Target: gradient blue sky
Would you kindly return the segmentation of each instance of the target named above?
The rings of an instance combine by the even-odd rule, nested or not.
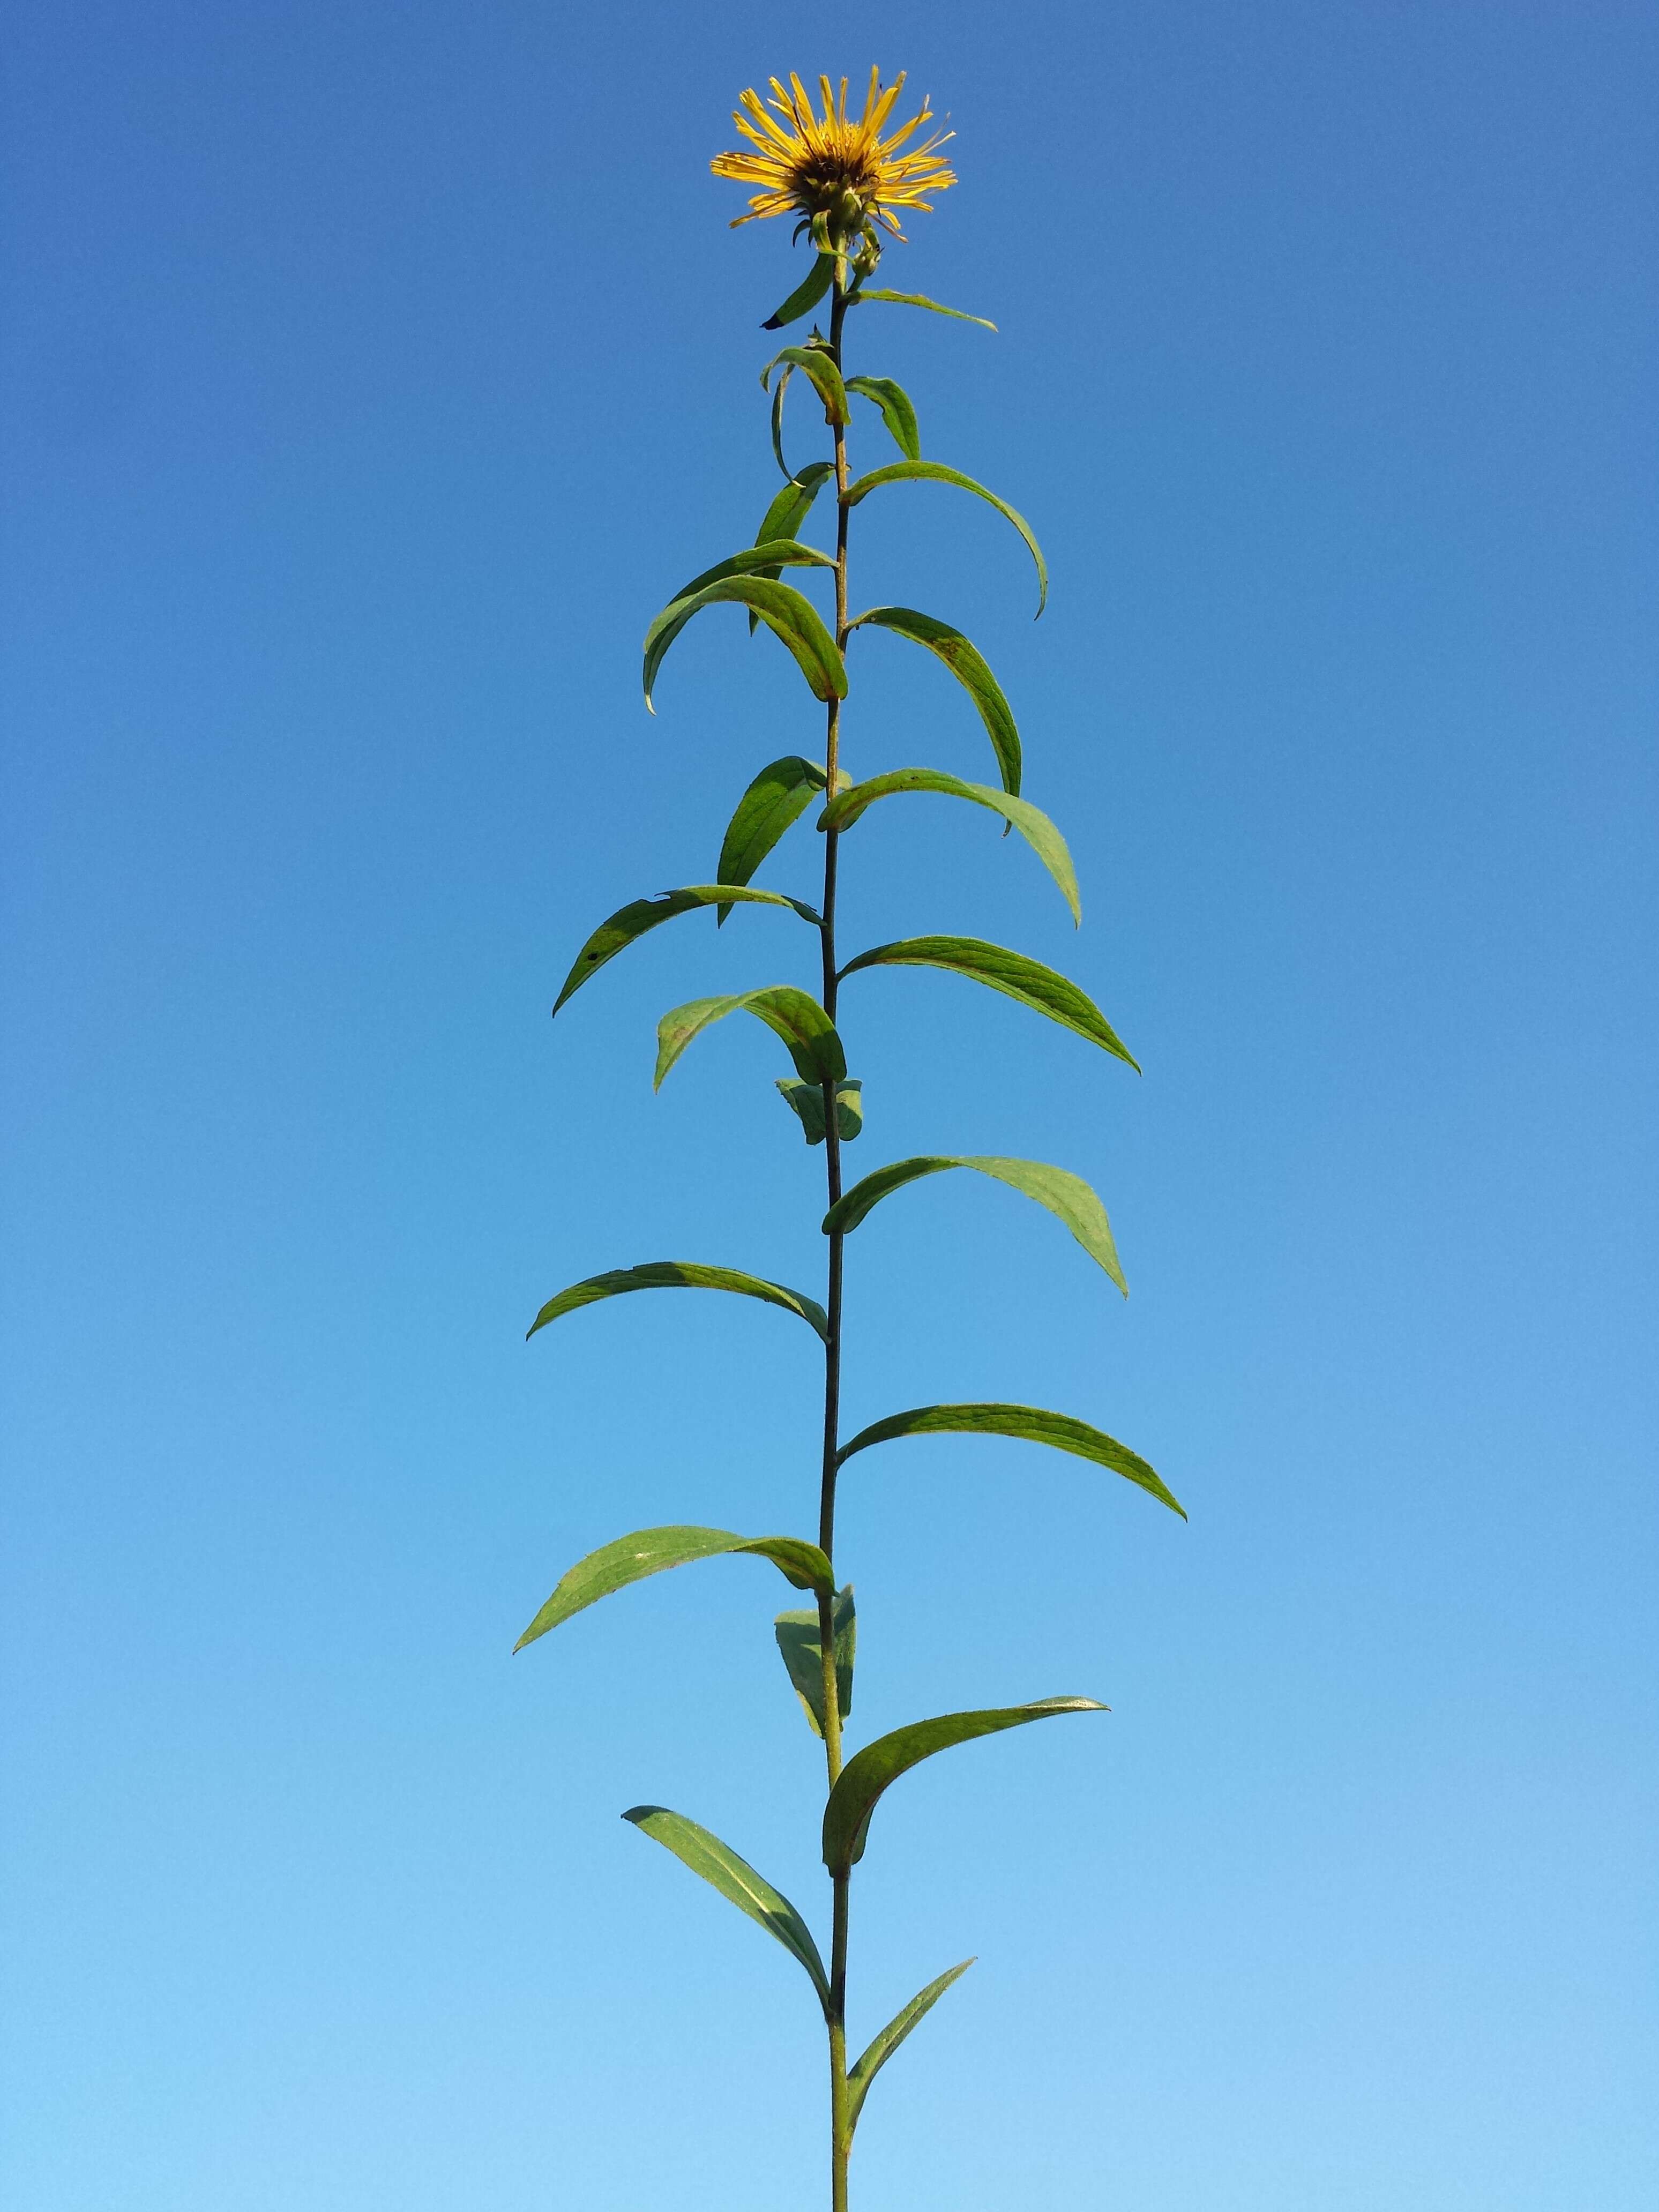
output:
[[[564,1282],[665,1253],[810,1283],[821,1269],[819,1157],[784,1113],[770,1040],[714,1032],[651,1095],[652,1023],[678,1000],[806,974],[805,936],[769,914],[665,931],[549,1025],[547,1009],[575,945],[624,898],[712,873],[725,815],[757,765],[819,723],[784,655],[732,616],[688,633],[659,685],[658,720],[638,696],[646,622],[686,575],[750,537],[773,483],[757,327],[799,265],[779,225],[731,233],[736,193],[708,177],[736,91],[772,70],[908,66],[959,131],[961,185],[887,265],[913,285],[992,316],[992,337],[898,310],[855,325],[856,362],[915,394],[929,452],[992,483],[1032,518],[1055,574],[1039,625],[1025,556],[991,513],[947,493],[873,501],[859,516],[854,594],[936,610],[981,643],[1022,721],[1029,793],[1068,832],[1084,885],[1083,932],[1019,843],[943,802],[899,802],[847,848],[849,943],[953,927],[1072,969],[1124,1033],[1143,1079],[1018,1008],[943,977],[897,974],[849,988],[845,1027],[866,1085],[860,1167],[918,1150],[1017,1152],[1087,1175],[1110,1206],[1134,1294],[1126,1308],[1055,1224],[990,1185],[943,1177],[891,1201],[851,1247],[848,1413],[1003,1395],[1097,1419],[1147,1453],[1191,1512],[1189,1527],[1091,1470],[1026,1446],[895,1445],[848,1471],[842,1565],[857,1583],[860,1735],[936,1710],[1058,1692],[1106,1698],[1112,1717],[963,1751],[903,1785],[884,1810],[856,1899],[855,2033],[969,1951],[981,1962],[896,2061],[871,2100],[855,2161],[859,2212],[1643,2212],[1659,2197],[1654,2057],[1653,100],[1658,33],[1650,9],[1575,3],[143,7],[22,0],[5,86],[4,720],[9,754],[3,2197],[14,2212],[732,2212],[817,2200],[822,2060],[810,1990],[787,1957],[615,1815],[641,1798],[680,1807],[727,1835],[821,1921],[816,1758],[771,1647],[781,1584],[748,1562],[689,1571],[605,1607],[510,1661],[513,1639],[563,1567],[611,1535],[663,1520],[810,1526],[814,1346],[787,1317],[736,1300],[643,1298],[579,1316],[526,1346],[529,1316]],[[860,645],[848,743],[856,768],[930,762],[983,775],[983,738],[944,673],[901,642]],[[808,890],[809,828],[766,879]]]

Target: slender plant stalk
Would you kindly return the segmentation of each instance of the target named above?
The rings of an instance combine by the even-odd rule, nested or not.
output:
[[[885,1164],[844,1193],[842,1149],[862,1124],[839,1027],[840,982],[872,964],[931,968],[989,985],[1123,1060],[1131,1057],[1097,1007],[1068,979],[1024,955],[969,938],[933,936],[870,949],[842,964],[836,946],[841,837],[871,805],[903,793],[927,792],[992,810],[1038,855],[1077,917],[1080,909],[1069,853],[1054,823],[1021,795],[1021,744],[1006,701],[975,645],[940,617],[902,606],[871,609],[860,617],[933,653],[963,686],[992,742],[1000,788],[939,769],[896,767],[853,785],[841,769],[841,727],[848,651],[848,542],[852,508],[881,485],[933,481],[988,500],[1024,538],[1046,596],[1048,572],[1030,528],[1004,501],[959,471],[922,457],[915,406],[891,379],[842,375],[843,329],[851,307],[881,301],[975,321],[918,295],[871,288],[882,246],[878,218],[953,181],[931,141],[902,152],[915,125],[882,140],[896,93],[872,81],[861,119],[824,83],[822,117],[795,78],[771,106],[799,135],[790,141],[748,94],[738,123],[758,150],[720,156],[715,172],[762,184],[757,212],[804,211],[814,248],[811,271],[764,326],[780,330],[829,299],[829,331],[777,354],[772,440],[787,482],[768,508],[758,539],[685,585],[653,622],[644,646],[646,702],[672,639],[705,607],[738,603],[787,646],[826,715],[823,767],[791,754],[764,767],[745,792],[726,831],[717,878],[624,906],[599,926],[576,956],[554,1012],[623,947],[678,915],[750,903],[787,910],[818,928],[821,997],[788,983],[692,1001],[661,1018],[657,1082],[708,1024],[741,1008],[759,1018],[787,1048],[799,1079],[779,1084],[809,1144],[824,1143],[828,1260],[824,1304],[734,1267],[658,1260],[571,1284],[540,1310],[531,1333],[595,1301],[648,1288],[714,1288],[786,1309],[822,1337],[825,1380],[817,1541],[682,1525],[640,1530],[603,1547],[569,1569],[519,1641],[526,1644],[601,1598],[663,1569],[732,1553],[769,1559],[815,1607],[778,1615],[774,1631],[792,1684],[823,1746],[827,1788],[820,1836],[833,1906],[829,1962],[796,1908],[720,1838],[668,1808],[640,1805],[624,1814],[769,1931],[808,1975],[826,2021],[830,2061],[831,2212],[847,2212],[849,2155],[866,2091],[887,2059],[972,1960],[934,1978],[878,2035],[848,2072],[847,1995],[851,1876],[879,1795],[906,1770],[940,1750],[1055,1714],[1103,1709],[1077,1697],[947,1714],[903,1726],[843,1758],[854,1656],[851,1595],[835,1567],[836,1483],[844,1457],[889,1439],[932,1433],[988,1434],[1037,1442],[1121,1475],[1181,1512],[1153,1469],[1125,1445],[1074,1416],[1005,1403],[921,1407],[872,1423],[843,1445],[840,1435],[845,1238],[876,1203],[921,1176],[966,1168],[1012,1187],[1058,1218],[1120,1290],[1124,1284],[1105,1211],[1090,1187],[1064,1168],[1008,1158],[925,1156]],[[821,908],[754,885],[752,877],[790,827],[815,802],[824,841]],[[833,457],[791,473],[783,460],[783,392],[793,375],[814,392],[833,431]],[[902,459],[851,479],[847,437],[852,396],[878,407]],[[799,535],[820,488],[836,488],[834,561]],[[833,629],[783,571],[833,568]],[[839,1624],[846,1629],[846,1695],[837,1650]]]
[[[831,2212],[846,2212],[850,2148],[845,2019],[850,1873],[833,1875],[833,1918],[829,2027],[831,2100]],[[844,1233],[837,1228],[828,1237],[823,1443],[818,1543],[833,1567],[842,1327]],[[833,1791],[843,1765],[832,1595],[819,1593],[818,1602],[828,1788]],[[833,426],[836,519],[835,587],[836,643],[844,655],[848,636],[848,473],[845,425]],[[823,1003],[832,1024],[836,1021],[838,985],[836,934],[839,832],[832,826],[826,830],[822,914]],[[825,1161],[828,1208],[832,1209],[842,1195],[841,1145],[835,1083],[824,1087]],[[828,792],[834,795],[839,778],[841,698],[832,692],[826,707],[826,767]],[[829,349],[838,370],[842,368],[846,298],[840,263],[834,279]]]

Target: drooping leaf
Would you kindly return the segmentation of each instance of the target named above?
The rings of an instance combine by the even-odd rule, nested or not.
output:
[[[741,884],[722,881],[714,884],[689,886],[629,903],[604,921],[579,951],[552,1010],[555,1016],[589,977],[623,949],[656,927],[683,914],[714,904],[724,914],[736,900],[789,908],[817,927],[821,924],[815,909],[781,895],[744,888]]]
[[[770,412],[770,436],[775,459],[781,472],[788,479],[792,475],[782,447],[782,426],[785,396],[793,369],[786,364],[781,369],[772,393]]]
[[[873,966],[917,965],[933,967],[979,981],[1044,1013],[1139,1070],[1139,1066],[1092,1001],[1072,981],[1028,957],[976,939],[951,936],[929,936],[878,946],[854,958],[840,971],[842,978],[854,971]]]
[[[848,2077],[849,2130],[855,2128],[868,2088],[876,2074],[946,1990],[976,1961],[970,1957],[936,1978],[908,2002],[888,2025],[877,2035],[852,2069]]]
[[[809,1147],[824,1142],[826,1135],[822,1085],[778,1079],[776,1087],[801,1123]],[[836,1091],[837,1133],[842,1142],[851,1142],[861,1133],[863,1123],[860,1079],[848,1079],[837,1085]]]
[[[918,461],[921,456],[918,422],[914,405],[902,387],[891,380],[859,375],[846,380],[846,392],[860,394],[878,405],[890,434],[905,458]]]
[[[798,662],[816,697],[846,696],[847,678],[840,653],[811,604],[794,587],[762,575],[733,574],[672,602],[658,615],[647,633],[644,650],[644,689],[648,708],[656,675],[668,647],[696,614],[708,605],[732,601],[750,607],[779,636]]]
[[[839,1084],[848,1074],[840,1038],[820,1003],[808,994],[793,986],[775,986],[741,994],[722,995],[688,1002],[664,1016],[658,1027],[659,1051],[653,1088],[659,1088],[667,1073],[694,1037],[711,1024],[735,1011],[748,1011],[764,1022],[786,1042],[801,1079],[818,1085]]]
[[[1106,1211],[1095,1192],[1081,1178],[1060,1168],[1024,1159],[988,1156],[920,1156],[901,1160],[871,1173],[847,1192],[823,1218],[823,1233],[848,1232],[858,1226],[881,1199],[913,1181],[953,1168],[970,1169],[1000,1181],[1037,1202],[1057,1218],[1127,1297],[1127,1293]]]
[[[826,787],[825,770],[817,763],[799,756],[786,756],[767,764],[750,782],[741,798],[725,833],[716,872],[721,884],[747,884],[757,867],[818,793]],[[722,907],[716,919],[723,924],[730,906]]]
[[[812,383],[824,407],[827,424],[845,428],[851,420],[846,390],[839,368],[828,350],[816,346],[785,348],[762,371],[760,380],[763,390],[768,389],[771,371],[781,367],[802,372]]]
[[[814,1734],[822,1739],[824,1732],[823,1695],[821,1625],[817,1607],[787,1611],[776,1616],[774,1632],[783,1662]],[[838,1709],[843,1723],[851,1712],[856,1645],[856,1615],[851,1583],[835,1594],[832,1620]]]
[[[963,634],[937,618],[915,610],[896,606],[881,606],[866,611],[848,625],[849,630],[872,624],[903,635],[929,649],[947,666],[968,691],[984,724],[997,759],[1005,791],[1018,795],[1021,785],[1022,757],[1018,732],[1007,702],[979,651]]]
[[[799,566],[832,568],[836,565],[832,556],[787,536],[781,535],[744,547],[687,581],[669,604],[670,607],[726,578],[740,574],[759,574],[764,579],[775,579],[785,566]]]
[[[595,1302],[636,1291],[670,1288],[693,1288],[721,1291],[747,1296],[799,1315],[827,1342],[828,1323],[823,1310],[812,1299],[784,1285],[735,1269],[680,1261],[661,1261],[607,1272],[570,1285],[542,1307],[527,1334],[527,1337],[561,1317]]]
[[[883,1442],[920,1434],[946,1433],[1000,1436],[1039,1443],[1101,1465],[1138,1485],[1185,1520],[1185,1511],[1146,1462],[1112,1437],[1073,1417],[1017,1404],[985,1403],[934,1406],[912,1409],[884,1419],[860,1431],[837,1455],[838,1466],[855,1453]]]
[[[819,254],[816,257],[811,269],[805,281],[760,327],[768,330],[777,330],[799,319],[819,301],[828,291],[833,278],[835,262],[834,255]]]
[[[994,322],[939,303],[926,296],[884,289],[860,289],[850,304],[869,301],[883,301],[912,306],[954,319],[966,320],[994,331],[999,328]]]
[[[621,1816],[657,1841],[775,1937],[807,1971],[828,2018],[830,2008],[829,1980],[815,1940],[796,1908],[745,1861],[702,1826],[663,1807],[642,1805],[629,1809]]]
[[[830,1793],[823,1822],[823,1857],[832,1875],[843,1875],[862,1857],[872,1810],[884,1790],[904,1772],[938,1752],[980,1737],[1061,1714],[1108,1710],[1096,1700],[1077,1698],[1041,1699],[1024,1705],[957,1713],[910,1724],[877,1739],[850,1759]]]
[[[757,1555],[771,1560],[795,1588],[832,1589],[830,1565],[817,1546],[790,1536],[747,1540],[732,1532],[704,1527],[675,1525],[636,1531],[593,1551],[568,1571],[514,1646],[515,1652],[607,1595],[659,1572],[709,1558],[734,1554]]]
[[[934,481],[950,484],[977,495],[996,508],[1020,534],[1036,564],[1040,584],[1039,617],[1046,603],[1048,580],[1046,566],[1039,544],[1025,520],[1007,502],[965,474],[935,462],[913,459],[885,465],[857,479],[848,489],[845,502],[850,508],[878,487],[895,483]]]
[[[1002,816],[1031,846],[1066,897],[1075,921],[1080,922],[1080,905],[1075,874],[1066,840],[1048,816],[1023,799],[934,769],[914,768],[893,771],[860,781],[842,792],[824,807],[818,822],[819,830],[846,830],[872,804],[888,795],[915,792],[952,796],[981,805]]]

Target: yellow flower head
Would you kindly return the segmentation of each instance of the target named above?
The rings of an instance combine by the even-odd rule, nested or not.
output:
[[[906,153],[899,150],[933,115],[926,104],[912,119],[885,138],[881,135],[905,82],[903,74],[884,90],[873,67],[861,117],[848,117],[847,79],[836,93],[828,76],[818,78],[823,112],[817,114],[799,76],[792,75],[787,88],[775,77],[769,81],[773,98],[764,102],[753,89],[745,90],[732,118],[749,149],[721,154],[710,163],[714,174],[758,187],[749,203],[750,211],[732,224],[793,211],[811,222],[820,246],[863,233],[875,247],[872,218],[902,238],[895,209],[931,210],[926,193],[947,188],[957,179],[935,149],[954,133],[938,133]]]

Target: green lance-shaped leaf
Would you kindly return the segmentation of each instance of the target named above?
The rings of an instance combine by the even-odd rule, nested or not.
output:
[[[747,885],[757,867],[828,781],[822,766],[799,756],[786,756],[767,764],[746,787],[724,835],[716,874],[721,884]],[[721,906],[716,921],[722,924],[730,910],[729,903]]]
[[[859,375],[846,380],[845,389],[849,395],[856,393],[869,398],[880,409],[887,429],[902,454],[911,461],[921,459],[919,429],[915,406],[903,389],[892,380]]]
[[[812,1981],[827,2018],[830,2003],[828,1978],[816,1942],[797,1909],[747,1863],[706,1828],[665,1808],[646,1805],[633,1808],[622,1815],[679,1858],[682,1862],[772,1935],[802,1966]]]
[[[728,577],[735,575],[757,574],[766,579],[775,579],[784,566],[805,566],[833,568],[836,564],[833,557],[782,532],[737,551],[687,581],[668,605],[672,605]]]
[[[785,1286],[736,1269],[679,1261],[659,1261],[607,1272],[570,1285],[542,1307],[526,1335],[531,1336],[556,1320],[591,1304],[630,1292],[667,1288],[691,1288],[720,1291],[747,1296],[799,1316],[827,1342],[828,1323],[823,1310],[811,1298]]]
[[[552,1010],[555,1015],[592,974],[624,948],[659,925],[685,913],[715,904],[723,916],[736,900],[789,908],[815,927],[822,926],[815,910],[801,902],[778,894],[749,889],[724,880],[714,884],[689,886],[629,903],[604,921],[579,951]]]
[[[823,1857],[832,1875],[844,1875],[862,1857],[873,1808],[885,1790],[903,1773],[934,1753],[976,1738],[1061,1714],[1108,1710],[1097,1701],[1078,1698],[1042,1699],[1023,1705],[946,1715],[896,1729],[866,1746],[849,1760],[830,1793],[823,1822]]]
[[[981,1403],[933,1406],[913,1409],[884,1419],[863,1430],[839,1450],[837,1466],[858,1452],[880,1443],[920,1434],[944,1433],[1000,1436],[1042,1443],[1101,1465],[1138,1485],[1185,1520],[1185,1511],[1148,1463],[1114,1438],[1078,1419],[1042,1409],[1012,1404]]]
[[[514,1646],[516,1652],[604,1597],[659,1572],[709,1558],[727,1555],[755,1555],[770,1559],[796,1589],[833,1589],[832,1570],[819,1547],[799,1539],[777,1536],[750,1540],[727,1530],[678,1524],[637,1531],[596,1549],[568,1571]]]
[[[824,1720],[821,1626],[817,1608],[787,1611],[775,1617],[775,1635],[787,1670],[815,1735],[823,1738]],[[838,1709],[843,1722],[851,1712],[856,1644],[856,1614],[851,1583],[834,1595],[832,1618]]]
[[[884,289],[860,289],[848,304],[860,304],[866,301],[882,301],[911,306],[954,319],[965,320],[994,331],[999,328],[994,322],[939,303],[926,296]]]
[[[815,697],[846,696],[847,679],[842,655],[811,604],[797,589],[763,575],[732,574],[672,602],[657,616],[647,635],[644,648],[643,678],[647,704],[654,713],[651,691],[665,651],[695,615],[708,605],[733,601],[749,607],[777,635],[796,659]],[[754,553],[776,554],[775,545],[751,549]]]
[[[774,369],[799,370],[811,381],[824,407],[827,424],[846,428],[851,419],[846,388],[840,370],[830,353],[818,346],[784,348],[761,373],[760,380],[763,390],[769,389],[769,380]]]
[[[870,493],[885,484],[907,482],[935,481],[961,488],[985,500],[1006,519],[1022,537],[1036,566],[1040,587],[1038,617],[1045,606],[1048,585],[1047,568],[1038,543],[1026,521],[1011,505],[967,475],[938,463],[913,459],[885,465],[858,479],[848,488],[845,502],[849,507],[860,502]]]
[[[795,541],[823,484],[834,475],[832,462],[820,461],[805,465],[787,483],[769,507],[755,541],[757,549],[778,541]],[[775,578],[780,574],[780,568],[762,562],[752,572]],[[751,635],[758,626],[759,617],[751,608],[747,617]]]
[[[808,276],[803,283],[760,327],[768,330],[781,329],[805,313],[826,295],[833,280],[836,261],[834,254],[818,254]]]
[[[849,961],[840,976],[873,966],[917,965],[933,967],[979,981],[1030,1006],[1102,1047],[1139,1072],[1138,1065],[1092,1001],[1071,981],[1030,957],[976,939],[951,936],[928,936],[875,947]]]
[[[847,1069],[840,1038],[821,1005],[807,993],[792,986],[775,986],[741,994],[716,996],[688,1002],[665,1015],[658,1026],[659,1052],[653,1088],[659,1088],[667,1073],[694,1037],[712,1024],[735,1011],[747,1011],[767,1024],[786,1043],[803,1082],[835,1085],[846,1078]]]
[[[936,1978],[908,2002],[888,2025],[874,2038],[848,2076],[849,2130],[855,2127],[872,2081],[877,2073],[947,1989],[976,1961],[970,1957]]]
[[[801,1081],[778,1079],[775,1086],[801,1123],[809,1148],[826,1140],[823,1086]],[[835,1096],[838,1136],[843,1143],[854,1140],[862,1132],[861,1079],[848,1079],[837,1085]]]
[[[978,650],[963,633],[937,618],[915,610],[896,606],[881,606],[866,611],[848,625],[849,630],[870,624],[893,631],[929,649],[946,665],[967,690],[983,722],[997,759],[1005,791],[1018,795],[1021,783],[1022,756],[1019,735],[1007,701]]]
[[[823,486],[834,474],[833,462],[817,461],[804,465],[789,479],[770,503],[755,540],[757,547],[778,539],[795,540]]]
[[[1000,815],[1006,823],[1018,829],[1043,863],[1065,896],[1076,922],[1080,922],[1080,902],[1073,866],[1065,838],[1048,816],[1023,799],[935,769],[912,768],[893,771],[863,781],[842,792],[822,811],[817,825],[821,830],[848,829],[878,799],[897,793],[917,793],[953,796],[981,805]]]
[[[1079,1176],[1057,1167],[1024,1159],[988,1156],[918,1156],[895,1162],[871,1173],[852,1188],[826,1214],[822,1224],[823,1233],[847,1232],[857,1227],[884,1197],[910,1182],[950,1169],[968,1168],[1001,1182],[1045,1207],[1068,1228],[1078,1242],[1127,1297],[1127,1291],[1105,1208],[1092,1188]]]

